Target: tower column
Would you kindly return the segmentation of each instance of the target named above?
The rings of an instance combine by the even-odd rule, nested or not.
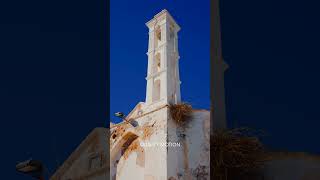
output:
[[[213,0],[211,6],[212,6],[211,15],[211,27],[213,31],[211,38],[211,75],[212,79],[211,84],[211,95],[210,93],[211,99],[211,132],[215,132],[213,130],[219,129],[223,129],[227,128],[226,117],[225,102],[224,77],[224,73],[228,66],[223,60],[221,43],[220,20],[219,4],[219,0]]]

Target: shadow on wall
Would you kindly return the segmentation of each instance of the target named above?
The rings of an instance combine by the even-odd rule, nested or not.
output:
[[[115,180],[117,176],[118,167],[121,160],[123,161],[124,157],[125,159],[126,153],[127,151],[130,146],[133,145],[134,141],[136,141],[138,137],[137,135],[131,132],[128,132],[119,140],[110,153],[111,155],[110,159],[111,165],[110,169],[112,180]]]

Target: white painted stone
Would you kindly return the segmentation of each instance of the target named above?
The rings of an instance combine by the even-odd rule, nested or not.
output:
[[[200,178],[209,179],[209,153],[210,112],[206,110],[193,110],[192,117],[188,122],[186,127],[181,127],[174,122],[170,115],[169,104],[181,103],[179,68],[178,33],[180,27],[166,10],[163,10],[146,23],[149,29],[148,63],[146,97],[146,102],[140,102],[136,106],[126,118],[128,121],[133,120],[137,122],[139,126],[135,127],[127,123],[117,124],[112,132],[110,142],[110,163],[111,171],[110,178],[120,180],[134,179],[141,180],[158,180],[199,179],[199,168],[203,168],[203,172]],[[172,147],[160,146],[161,143],[165,144],[170,143],[176,143],[181,146]]]
[[[166,9],[154,16],[154,18],[145,24],[149,27],[149,43],[147,55],[148,55],[148,68],[146,80],[147,80],[146,100],[146,104],[150,105],[156,102],[161,102],[161,104],[175,103],[179,103],[181,101],[180,92],[180,81],[178,64],[179,60],[178,43],[178,31],[181,29]]]

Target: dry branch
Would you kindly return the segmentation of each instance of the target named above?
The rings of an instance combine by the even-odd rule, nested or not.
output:
[[[170,113],[172,118],[176,123],[181,125],[185,123],[190,118],[192,111],[192,106],[190,104],[186,103],[181,103],[179,104],[175,104],[169,105]]]
[[[210,150],[212,152],[211,163],[213,170],[213,174],[217,177],[219,177],[224,180],[235,179],[231,177],[237,177],[238,180],[240,177],[249,172],[257,171],[261,167],[262,167],[266,159],[263,146],[260,142],[257,137],[249,136],[240,129],[234,129],[232,130],[219,130],[215,131],[211,137]]]

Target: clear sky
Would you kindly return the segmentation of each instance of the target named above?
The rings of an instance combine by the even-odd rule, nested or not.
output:
[[[182,100],[191,103],[196,108],[209,109],[210,105],[209,93],[210,83],[210,54],[209,50],[210,46],[210,11],[209,0],[196,3],[192,1],[162,1],[154,1],[146,0],[142,1],[122,0],[111,0],[111,36],[110,47],[111,59],[110,57],[111,77],[110,85],[111,95],[110,107],[111,113],[110,118],[113,122],[119,120],[113,116],[114,112],[121,111],[127,114],[133,109],[138,102],[145,101],[147,63],[148,29],[145,24],[148,21],[156,14],[163,9],[167,9],[181,27],[181,30],[178,35],[179,37],[180,66],[181,92]]]
[[[16,163],[31,158],[41,160],[47,168],[50,175],[70,155],[87,135],[96,127],[106,126],[107,84],[107,39],[108,30],[107,25],[107,1],[95,0],[91,1],[83,0],[57,0],[53,1],[33,0],[29,1],[20,0],[16,1],[0,1],[0,107],[1,129],[0,133],[1,143],[1,179],[19,180],[31,178],[17,173],[15,169]]]
[[[221,11],[223,56],[230,66],[225,78],[228,117],[229,125],[248,126],[263,130],[268,134],[262,139],[267,147],[278,150],[303,151],[320,153],[319,135],[320,117],[319,111],[320,93],[319,76],[320,56],[319,51],[320,33],[319,19],[320,15],[318,1],[282,0],[264,0],[260,1],[252,0],[245,1],[233,0],[221,0]]]

